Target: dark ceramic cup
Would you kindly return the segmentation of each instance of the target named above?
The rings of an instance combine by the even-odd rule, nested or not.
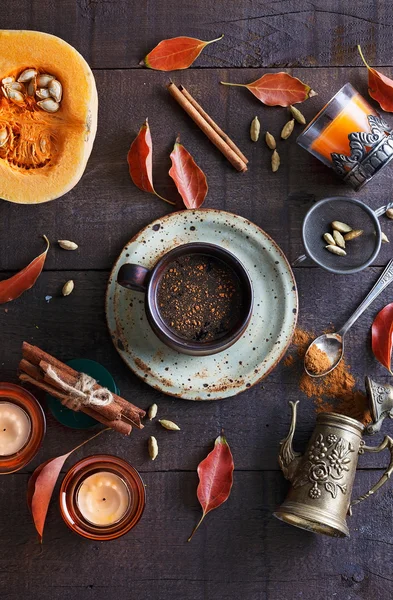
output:
[[[152,271],[141,265],[127,263],[120,267],[116,281],[123,287],[145,293],[145,309],[149,324],[159,339],[171,348],[181,353],[196,356],[211,355],[225,350],[237,341],[243,334],[250,320],[253,306],[253,292],[251,280],[245,268],[237,257],[230,252],[219,246],[213,244],[196,242],[179,246],[165,254],[156,264]],[[242,297],[241,307],[232,327],[219,338],[208,341],[198,341],[187,339],[178,335],[167,324],[160,313],[157,298],[161,280],[169,264],[181,257],[196,254],[212,257],[222,262],[231,270],[238,281],[239,292]]]

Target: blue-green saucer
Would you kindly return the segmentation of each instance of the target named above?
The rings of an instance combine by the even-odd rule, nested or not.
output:
[[[75,429],[86,429],[97,425],[97,421],[81,411],[77,412],[73,411],[62,405],[60,401],[47,393],[46,398],[47,404],[52,414],[56,419],[60,423],[67,427]],[[119,395],[119,390],[112,376],[105,367],[95,361],[87,359],[73,359],[65,363],[69,366],[78,371],[83,372],[92,377],[102,386],[107,388],[112,392]]]

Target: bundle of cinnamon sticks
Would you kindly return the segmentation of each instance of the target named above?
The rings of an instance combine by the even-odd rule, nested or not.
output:
[[[228,160],[238,171],[243,172],[247,171],[247,166],[248,160],[245,156],[233,141],[218,125],[207,113],[202,107],[182,85],[177,86],[171,81],[168,86],[168,90],[172,96],[210,140],[222,153]]]
[[[60,400],[64,405],[68,406],[69,394],[59,382],[60,380],[70,387],[75,387],[79,377],[80,373],[39,348],[24,342],[22,348],[22,359],[19,365],[19,380],[27,382],[45,391]],[[145,416],[145,412],[119,396],[113,393],[111,403],[104,406],[80,405],[80,410],[101,423],[125,435],[130,435],[133,426],[142,429],[143,425],[141,419]],[[93,389],[102,389],[97,382]]]

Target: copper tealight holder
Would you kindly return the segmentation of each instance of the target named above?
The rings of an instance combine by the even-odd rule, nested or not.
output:
[[[0,475],[13,473],[18,471],[27,465],[36,455],[42,443],[46,430],[46,421],[44,413],[41,406],[33,395],[28,391],[17,385],[9,383],[0,383],[0,402],[8,403],[17,405],[25,414],[30,422],[30,430],[29,435],[24,446],[16,452],[12,454],[0,456]]]
[[[115,456],[102,454],[87,457],[81,460],[72,467],[65,476],[61,486],[59,499],[60,503],[60,509],[63,519],[70,529],[83,537],[94,540],[103,541],[115,539],[129,532],[139,521],[143,513],[145,505],[145,486],[138,471],[121,458]],[[123,516],[117,521],[109,525],[97,525],[86,519],[78,506],[78,494],[84,481],[89,477],[100,472],[108,472],[117,476],[125,486],[128,492],[128,507]]]

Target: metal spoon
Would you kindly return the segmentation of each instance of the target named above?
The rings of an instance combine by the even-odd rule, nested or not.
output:
[[[350,328],[360,316],[386,287],[393,281],[393,259],[391,259],[374,286],[366,297],[353,314],[338,332],[324,334],[315,339],[308,348],[304,360],[304,368],[307,374],[311,377],[320,377],[329,373],[339,365],[344,353],[344,339],[345,335]],[[329,360],[330,366],[322,372],[315,373],[311,372],[307,369],[307,357],[312,347],[316,347],[326,354]]]

